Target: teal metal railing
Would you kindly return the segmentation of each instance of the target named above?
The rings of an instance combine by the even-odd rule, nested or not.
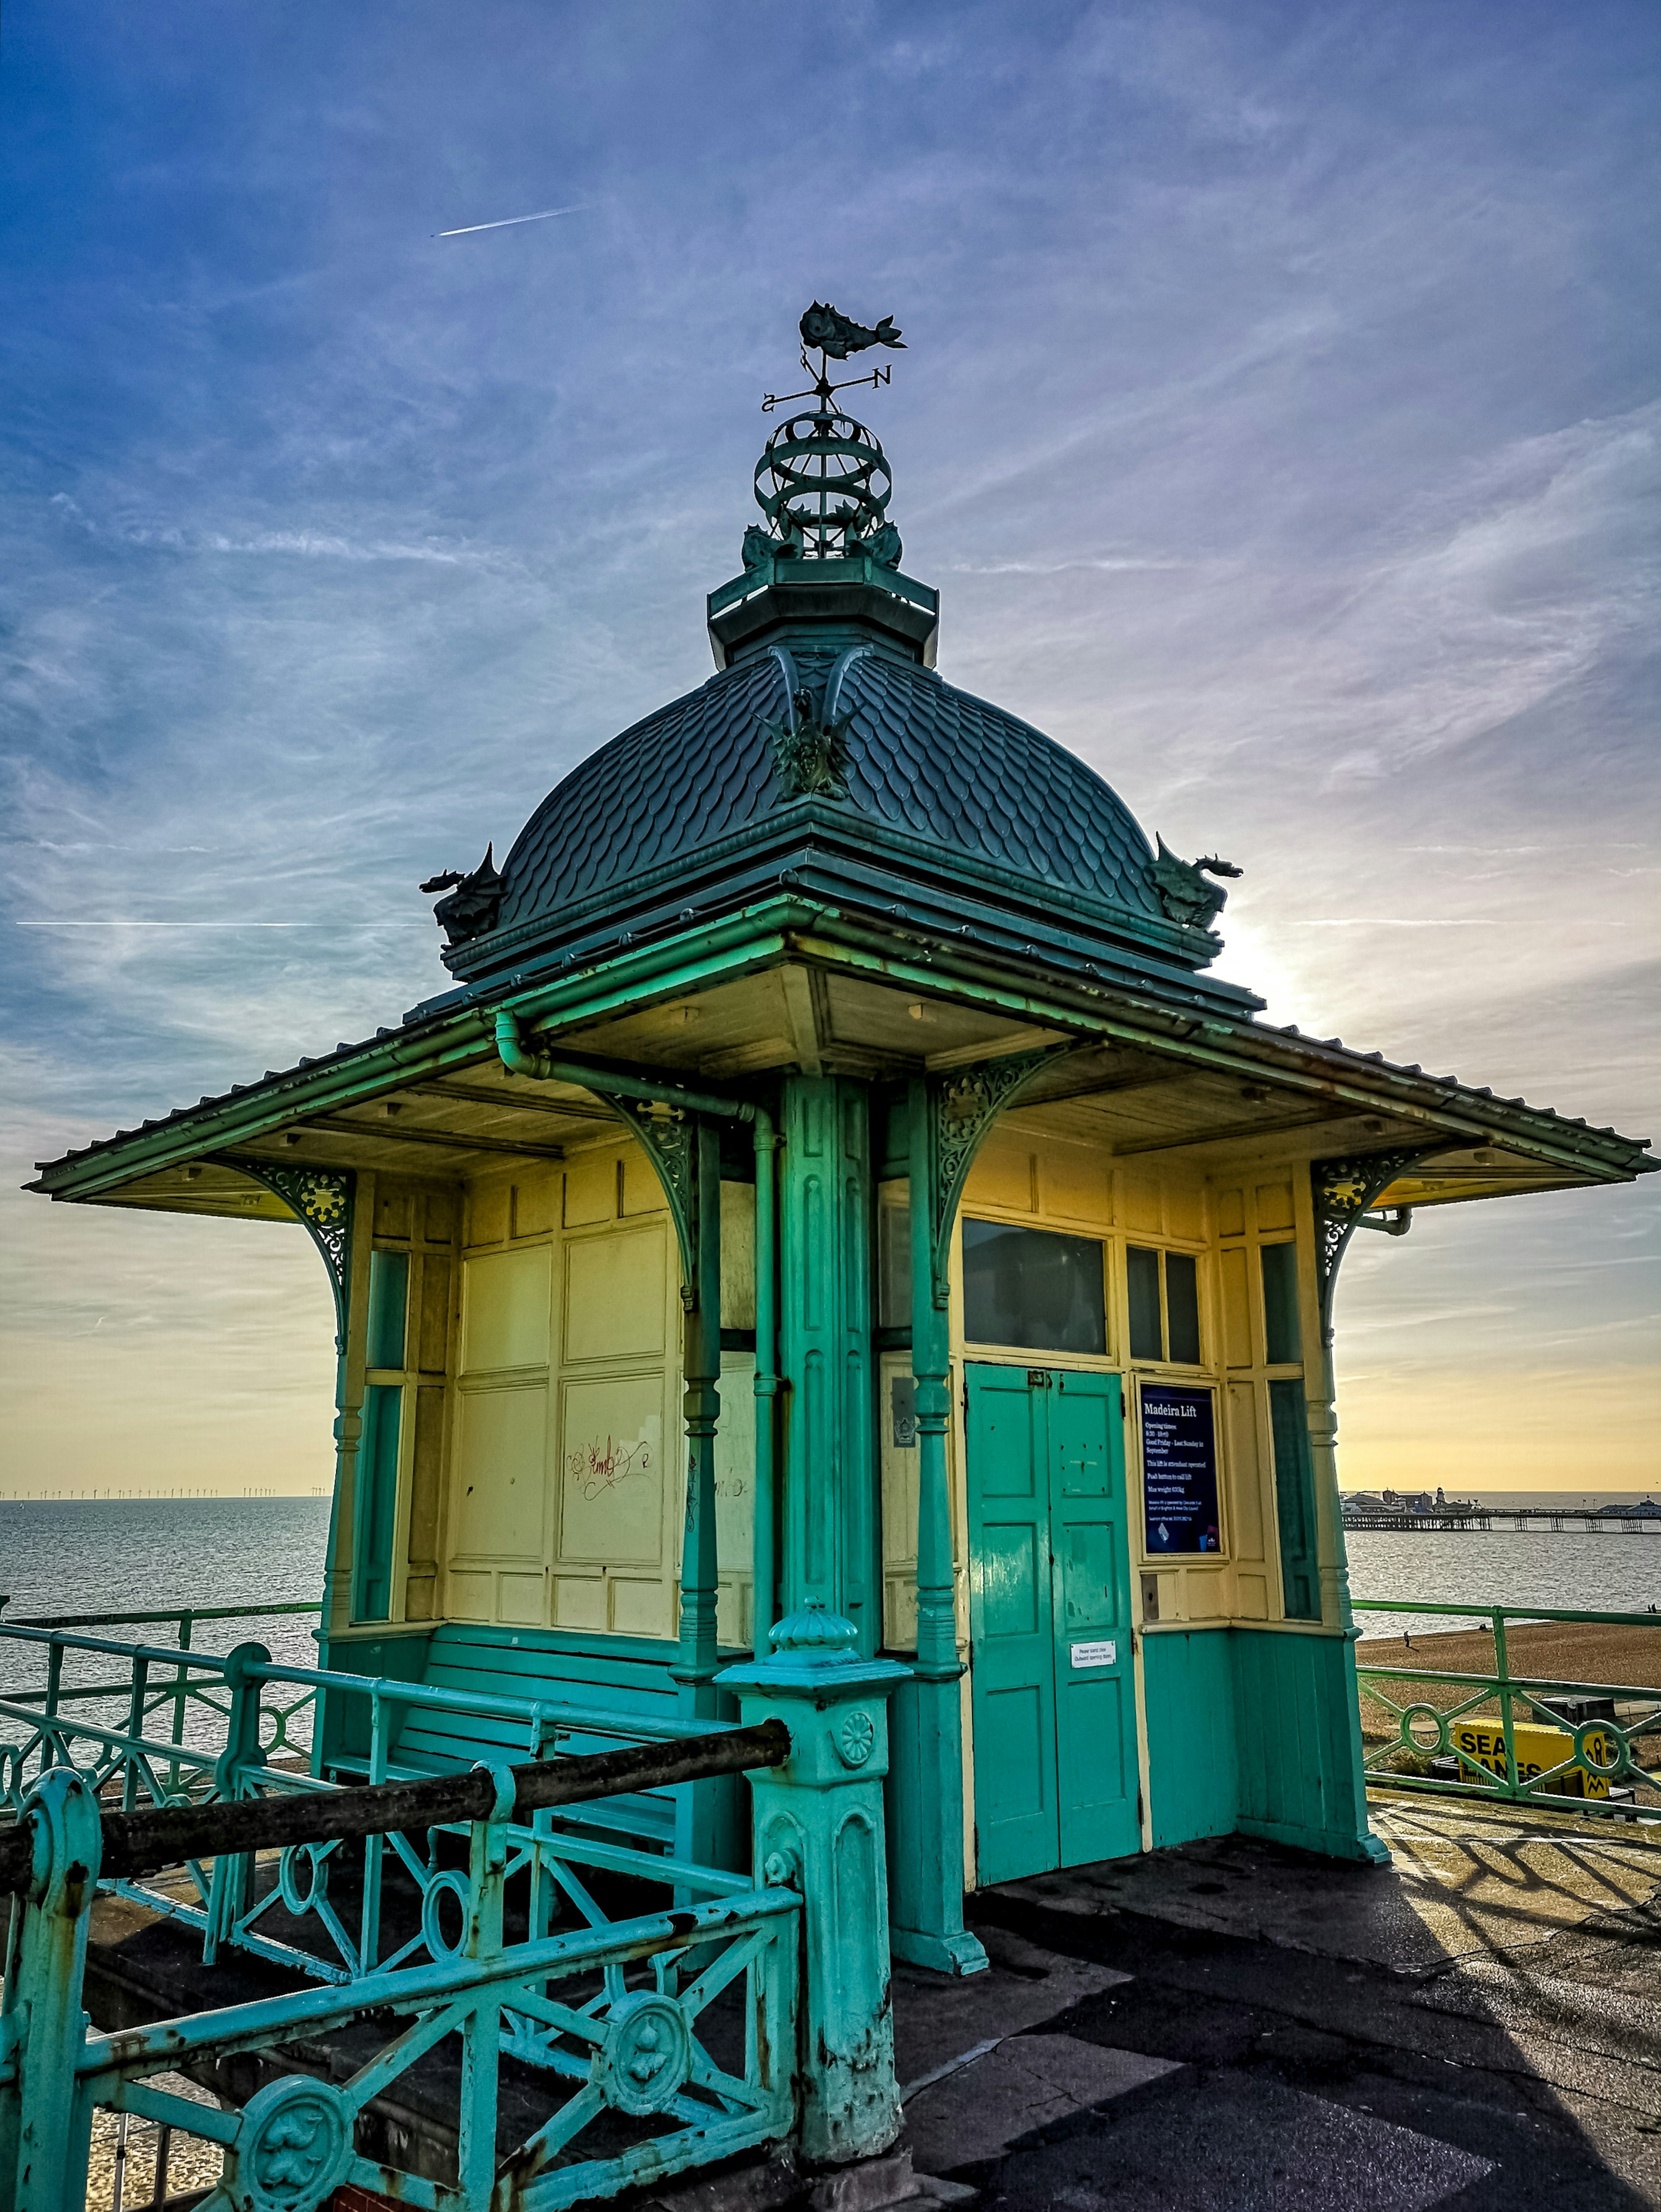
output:
[[[1493,1668],[1451,1668],[1414,1661],[1409,1642],[1399,1665],[1357,1657],[1365,1771],[1371,1786],[1538,1804],[1603,1817],[1661,1815],[1661,1688],[1515,1674],[1510,1663],[1510,1630],[1518,1625],[1550,1623],[1647,1629],[1661,1659],[1661,1615],[1536,1607],[1472,1607],[1357,1596],[1354,1613],[1445,1619],[1451,1627],[1474,1623],[1493,1638]],[[1657,1765],[1641,1762],[1646,1741]]]
[[[254,1642],[216,1655],[181,1644],[129,1644],[86,1632],[107,1616],[72,1616],[50,1625],[0,1621],[0,1670],[15,1674],[33,1662],[33,1680],[0,1687],[0,1723],[14,1738],[0,1744],[0,1809],[19,1816],[32,1787],[53,1770],[78,1771],[102,1804],[124,1810],[331,1790],[345,1785],[326,1771],[314,1734],[319,1698],[330,1700],[338,1732],[361,1746],[361,1755],[341,1759],[335,1771],[374,1784],[432,1770],[399,1767],[397,1740],[411,1714],[460,1724],[451,1732],[495,1755],[538,1759],[626,1744],[666,1743],[731,1724],[653,1717],[283,1664]],[[287,1851],[263,1862],[188,1859],[165,1881],[119,1879],[106,1885],[201,1934],[205,1963],[230,1947],[341,1984],[437,1954],[439,1917],[456,1885],[438,1829],[413,1837],[395,1830],[371,1834],[350,1849],[339,1843]],[[513,1868],[534,1895],[558,1866],[584,1863],[655,1880],[668,1862],[660,1851],[532,1834],[514,1835]],[[240,1623],[317,1607],[214,1608],[147,1616],[189,1628],[205,1620]],[[398,1875],[398,1911],[386,1912],[387,1875]]]
[[[13,1899],[0,2022],[0,2203],[15,2212],[84,2212],[91,2137],[100,2111],[219,2146],[223,2166],[204,2212],[317,2212],[346,2184],[429,2212],[557,2212],[789,2136],[809,2160],[838,2165],[887,2148],[900,2128],[890,2008],[882,1784],[886,1768],[885,1701],[904,1669],[857,1656],[854,1625],[810,1607],[773,1630],[774,1656],[726,1674],[743,1720],[691,1740],[346,1788],[259,1765],[261,1689],[295,1674],[235,1650],[223,1662],[230,1721],[210,1787],[125,1812],[89,1770],[55,1759],[27,1789],[13,1829],[0,1834],[0,1889]],[[441,1866],[423,1903],[423,1942],[343,1980],[105,2033],[83,2010],[88,1948],[99,1892],[211,1861],[216,1899],[230,1899],[262,1852],[323,1881],[328,1855],[351,1839],[460,1837],[465,1863]],[[709,1783],[742,1771],[753,1787],[752,1876],[652,1856],[551,1827],[637,1789]],[[578,1869],[632,1875],[671,1891],[666,1905],[611,1918]],[[214,2093],[214,2108],[174,2093],[158,2077],[182,2073]],[[508,1887],[520,1874],[532,1884],[523,1923],[509,1911]],[[157,2202],[166,2191],[166,2154],[158,2151]]]

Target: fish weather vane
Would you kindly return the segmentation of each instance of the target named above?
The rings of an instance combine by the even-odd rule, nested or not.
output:
[[[899,349],[907,349],[891,316],[883,316],[873,328],[860,325],[829,304],[815,301],[800,318],[801,364],[807,374],[813,375],[809,350],[819,352],[819,370],[813,384],[803,391],[782,395],[766,393],[761,411],[770,414],[777,405],[812,396],[826,407],[835,392],[863,385],[886,386],[892,373],[888,368],[877,368],[867,374],[836,382],[829,378],[827,364],[830,360],[844,361],[851,355],[877,345]]]

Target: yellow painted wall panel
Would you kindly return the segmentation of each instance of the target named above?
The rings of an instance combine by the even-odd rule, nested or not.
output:
[[[456,1456],[454,1553],[463,1557],[505,1556],[542,1561],[543,1544],[547,1395],[545,1387],[539,1385],[461,1393]]]
[[[381,1237],[404,1240],[410,1237],[411,1210],[410,1193],[393,1185],[390,1188],[382,1184],[377,1187],[375,1210],[375,1236]]]
[[[1260,1232],[1291,1228],[1294,1223],[1293,1192],[1289,1182],[1275,1182],[1259,1185],[1256,1189],[1256,1226]]]
[[[447,1254],[430,1251],[422,1256],[417,1357],[420,1370],[428,1373],[443,1373],[447,1367],[451,1297],[451,1264]]]
[[[1236,1600],[1238,1616],[1245,1620],[1262,1620],[1268,1619],[1268,1580],[1264,1575],[1242,1572],[1237,1575]]]
[[[561,1177],[557,1170],[534,1173],[514,1185],[511,1213],[511,1234],[521,1237],[547,1234],[556,1226],[560,1213]]]
[[[424,1234],[427,1243],[448,1244],[453,1240],[456,1209],[455,1198],[448,1191],[427,1194],[424,1201]]]
[[[598,1574],[587,1577],[557,1575],[553,1583],[553,1625],[566,1629],[605,1632],[610,1626],[605,1580]]]
[[[1226,1237],[1244,1234],[1244,1193],[1238,1189],[1228,1189],[1219,1193],[1217,1200],[1218,1234]]]
[[[1244,1247],[1223,1248],[1219,1255],[1223,1310],[1226,1364],[1231,1366],[1249,1366],[1252,1360],[1247,1249]]]
[[[1121,1170],[1120,1190],[1125,1224],[1132,1234],[1157,1235],[1162,1231],[1164,1216],[1161,1190],[1158,1180],[1144,1172]]]
[[[721,1318],[724,1328],[751,1329],[755,1327],[756,1303],[755,1257],[755,1187],[723,1182],[721,1186]]]
[[[409,1523],[409,1557],[412,1571],[436,1566],[446,1392],[441,1384],[425,1384],[417,1388]]]
[[[506,1179],[494,1177],[468,1186],[465,1243],[469,1248],[502,1243],[508,1237],[511,1185]]]
[[[551,1276],[551,1250],[545,1245],[485,1255],[464,1262],[461,1367],[464,1372],[519,1367],[545,1366],[550,1358]]]
[[[968,1206],[978,1202],[1026,1212],[1034,1210],[1034,1157],[1031,1146],[1018,1139],[995,1135],[987,1141],[977,1156],[968,1179],[964,1202]]]
[[[502,1620],[521,1625],[541,1626],[544,1617],[545,1579],[541,1573],[531,1574],[502,1571],[498,1579],[498,1617]]]
[[[582,1156],[570,1161],[564,1170],[563,1222],[567,1228],[595,1224],[616,1219],[618,1206],[618,1169],[617,1154],[608,1152]]]
[[[622,1155],[621,1209],[623,1215],[630,1217],[667,1212],[667,1206],[660,1177],[642,1147],[630,1141]]]
[[[560,1492],[560,1557],[564,1562],[578,1559],[662,1565],[666,1469],[664,1451],[663,1382],[658,1375],[568,1382],[563,1391]]]
[[[566,1246],[565,1356],[568,1360],[660,1356],[664,1353],[668,1256],[666,1225],[656,1223],[639,1230],[570,1241]]]
[[[447,1581],[447,1601],[449,1616],[458,1619],[484,1621],[493,1618],[495,1597],[494,1577],[487,1572],[462,1571],[451,1572]]]
[[[751,1576],[754,1499],[755,1400],[753,1388],[755,1361],[751,1354],[723,1355],[720,1390],[721,1408],[715,1442],[715,1462],[718,1565],[721,1575],[746,1580]]]
[[[1040,1207],[1043,1212],[1107,1226],[1112,1220],[1110,1165],[1107,1156],[1101,1151],[1073,1145],[1056,1144],[1043,1146],[1038,1154]]]
[[[1166,1233],[1171,1237],[1198,1243],[1206,1237],[1205,1188],[1201,1181],[1175,1176],[1165,1179],[1165,1190]]]
[[[434,1619],[436,1592],[436,1574],[420,1575],[411,1573],[405,1589],[405,1617],[409,1621],[423,1621]]]
[[[615,1633],[666,1638],[675,1634],[674,1587],[666,1580],[637,1580],[613,1576],[609,1580],[611,1607],[609,1626]]]
[[[1232,1508],[1233,1555],[1238,1562],[1257,1562],[1266,1559],[1256,1386],[1248,1382],[1227,1385],[1225,1410],[1229,1494]]]

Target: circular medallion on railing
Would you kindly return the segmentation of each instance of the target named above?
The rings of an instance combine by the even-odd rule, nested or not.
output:
[[[851,1767],[862,1766],[871,1757],[876,1741],[876,1727],[872,1715],[862,1708],[853,1708],[843,1716],[837,1732],[837,1741],[842,1759]]]
[[[27,1787],[24,1771],[25,1753],[21,1746],[0,1744],[0,1799],[17,1811],[21,1810]]]
[[[353,2108],[342,2093],[329,2084],[290,2075],[262,2087],[245,2106],[236,2142],[228,2160],[223,2186],[238,2212],[316,2212],[344,2180],[353,2160]]]
[[[1622,1775],[1632,1763],[1628,1741],[1619,1729],[1606,1722],[1591,1721],[1576,1727],[1573,1733],[1575,1759],[1589,1776],[1609,1781]]]
[[[1433,1705],[1418,1702],[1402,1710],[1399,1723],[1400,1741],[1404,1749],[1428,1756],[1445,1755],[1451,1751],[1451,1740],[1448,1717]]]
[[[442,1961],[459,1955],[465,1937],[470,1899],[470,1885],[466,1876],[455,1870],[445,1870],[433,1876],[425,1886],[422,1913],[423,1940],[435,1961]],[[445,1940],[439,1920],[441,1900],[449,1894],[460,1901],[461,1927],[453,1945]]]
[[[322,1844],[314,1844],[289,1846],[283,1850],[278,1864],[278,1890],[285,1911],[298,1918],[319,1907],[326,1897],[328,1881],[328,1857],[338,1848],[335,1841]],[[301,1889],[300,1870],[302,1863],[309,1872],[305,1888]]]
[[[630,2115],[644,2116],[661,2110],[677,2096],[687,2078],[691,2064],[691,2036],[684,2013],[676,2000],[661,1994],[636,1992],[624,1997],[609,2015],[605,2041],[595,2056],[591,2078],[609,2105]]]

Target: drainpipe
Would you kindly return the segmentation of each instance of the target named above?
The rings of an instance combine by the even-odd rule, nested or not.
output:
[[[595,1092],[678,1107],[686,1111],[750,1124],[752,1130],[756,1177],[756,1431],[752,1544],[754,1639],[758,1654],[773,1622],[776,1602],[776,1498],[775,1403],[779,1390],[776,1243],[776,1152],[781,1142],[771,1116],[760,1104],[599,1069],[526,1047],[516,1013],[503,1007],[496,1015],[496,1037],[500,1059],[509,1071],[534,1079],[570,1082]]]

